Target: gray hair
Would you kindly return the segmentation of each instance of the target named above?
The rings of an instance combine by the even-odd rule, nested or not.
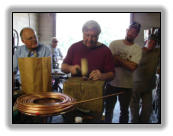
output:
[[[96,21],[92,20],[89,21],[88,21],[83,25],[82,32],[84,32],[90,30],[94,30],[98,33],[96,34],[100,34],[101,30],[100,26]]]

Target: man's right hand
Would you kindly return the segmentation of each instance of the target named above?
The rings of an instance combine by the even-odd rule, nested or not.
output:
[[[74,65],[70,66],[70,69],[69,70],[72,75],[76,75],[77,73],[77,69],[80,70],[81,70],[80,66],[78,65]]]

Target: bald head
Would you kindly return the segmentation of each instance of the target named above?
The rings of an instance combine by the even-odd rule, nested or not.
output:
[[[20,33],[21,38],[22,42],[26,45],[27,48],[32,49],[37,47],[38,45],[38,40],[35,32],[32,28],[26,27],[28,28],[23,28]]]
[[[58,43],[58,41],[56,37],[53,37],[51,41],[52,48],[56,48],[56,47]]]

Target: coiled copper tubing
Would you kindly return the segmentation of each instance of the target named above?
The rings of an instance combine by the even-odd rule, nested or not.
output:
[[[33,94],[23,95],[17,98],[16,102],[15,104],[18,110],[26,114],[31,115],[50,115],[60,113],[65,111],[73,107],[74,105],[75,100],[73,98],[61,93],[49,92],[44,92],[46,93]]]

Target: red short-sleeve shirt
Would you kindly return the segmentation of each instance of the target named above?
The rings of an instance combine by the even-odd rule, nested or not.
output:
[[[112,54],[110,50],[107,46],[103,45],[103,44],[94,48],[91,49],[84,45],[82,41],[81,41],[72,45],[69,49],[67,55],[64,60],[63,63],[65,63],[71,65],[75,65],[77,64],[81,66],[81,58],[86,58],[88,61],[88,71],[89,73],[93,70],[99,69],[102,73],[110,72],[114,72],[114,63]]]

